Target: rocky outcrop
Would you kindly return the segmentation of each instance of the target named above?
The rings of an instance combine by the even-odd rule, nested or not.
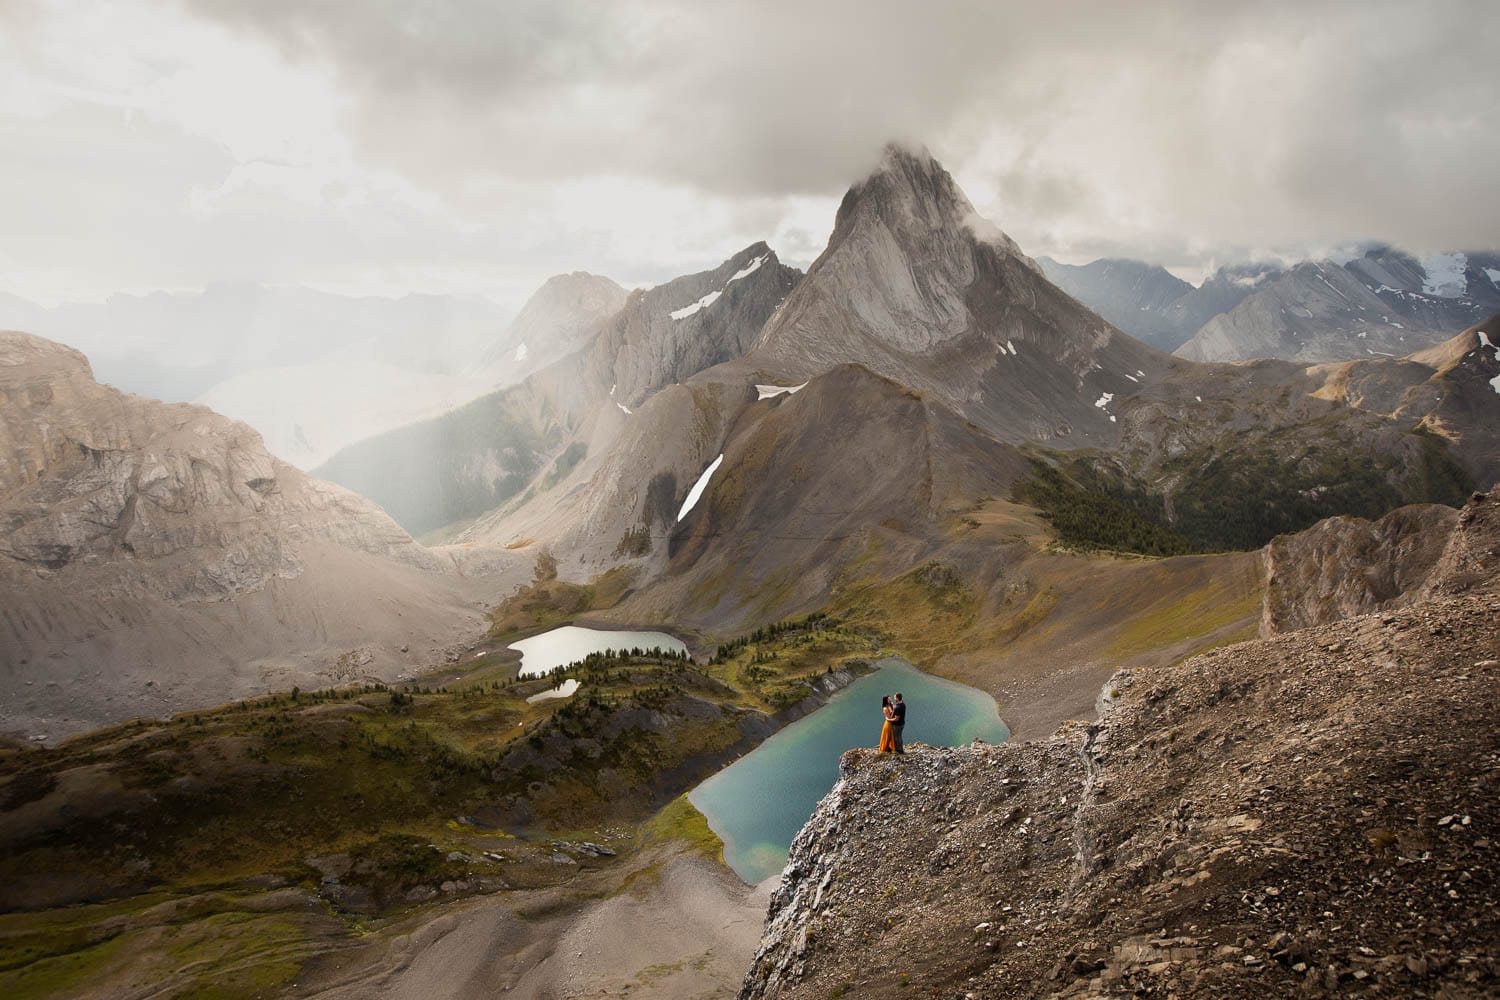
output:
[[[1349,517],[1333,517],[1297,534],[1276,537],[1264,550],[1267,582],[1262,631],[1266,634],[1287,632],[1348,617],[1412,603],[1424,594],[1460,516],[1453,508],[1437,505],[1403,507],[1375,521]]]
[[[1180,664],[1117,673],[1101,692],[1097,722],[1067,724],[1047,740],[998,746],[913,747],[904,758],[853,749],[842,760],[840,780],[796,839],[740,998],[1092,996],[1491,996],[1500,987],[1499,800],[1500,583],[1494,569],[1496,499],[1476,504],[1455,565],[1488,550],[1486,575],[1459,594],[1212,651]]]
[[[1435,597],[1462,593],[1500,574],[1500,486],[1485,494],[1475,494],[1462,510],[1436,505],[1405,506],[1376,521],[1342,517],[1328,519],[1305,531],[1275,539],[1264,550],[1267,578],[1262,634],[1284,633],[1369,612],[1404,607]]]
[[[396,647],[420,647],[411,664],[478,624],[469,585],[447,579],[457,568],[485,576],[511,561],[500,555],[434,552],[419,546],[375,505],[339,487],[313,480],[268,454],[258,434],[203,407],[145,400],[97,384],[82,354],[39,337],[0,333],[0,621],[0,651],[6,663],[3,727],[42,727],[50,735],[139,713],[215,702],[277,684],[312,683],[342,657],[373,674],[393,674],[403,658]],[[411,615],[401,624],[369,619]],[[264,631],[266,615],[280,626]]]

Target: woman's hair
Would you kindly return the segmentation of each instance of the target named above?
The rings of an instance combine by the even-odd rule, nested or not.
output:
[[[883,695],[881,702],[882,708],[889,707],[891,704],[891,699],[889,695]]]

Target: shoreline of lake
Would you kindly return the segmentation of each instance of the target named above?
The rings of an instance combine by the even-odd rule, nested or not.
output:
[[[916,725],[910,726],[908,741],[952,746],[977,737],[998,744],[1011,736],[994,700],[987,692],[927,673],[901,658],[885,657],[871,671],[830,693],[827,699],[762,739],[758,745],[691,789],[687,797],[724,844],[724,862],[747,884],[756,884],[780,871],[793,838],[838,777],[838,758],[852,746],[874,746],[880,733],[878,703],[872,699],[879,687],[907,688],[917,696],[908,698]],[[844,699],[858,698],[860,685],[870,689],[871,703],[844,704]],[[884,674],[887,684],[874,681]]]
[[[587,626],[569,624],[558,626],[525,638],[514,640],[504,647],[522,654],[517,677],[524,679],[545,677],[553,670],[576,663],[595,653],[628,651],[633,648],[649,649],[658,648],[687,656],[691,654],[686,643],[662,630],[597,629]],[[616,646],[602,639],[612,635],[623,636],[624,645]]]

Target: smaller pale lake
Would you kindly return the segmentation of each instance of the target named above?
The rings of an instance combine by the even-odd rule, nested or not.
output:
[[[524,678],[544,675],[556,667],[579,661],[591,653],[636,648],[648,649],[659,647],[664,650],[686,653],[688,648],[682,641],[666,633],[657,631],[602,630],[570,625],[560,627],[510,644],[509,648],[520,651],[522,655],[519,676]]]
[[[900,658],[881,659],[876,670],[837,694],[825,706],[781,730],[749,754],[695,788],[688,797],[725,844],[725,860],[742,879],[753,885],[779,873],[786,864],[790,844],[821,798],[837,783],[840,756],[851,747],[877,747],[881,727],[880,696],[901,691],[909,707],[904,741],[951,747],[977,738],[1000,743],[1010,736],[992,697],[976,689],[925,674]]]

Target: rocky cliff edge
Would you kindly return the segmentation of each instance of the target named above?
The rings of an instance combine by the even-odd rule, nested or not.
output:
[[[1466,508],[1468,534],[1438,560],[1466,566],[1417,603],[1212,651],[1175,666],[1119,672],[1101,692],[1097,722],[1067,724],[1044,742],[914,749],[903,758],[855,749],[843,756],[840,780],[795,841],[741,999],[830,997],[1339,996],[1495,996],[1500,978],[1500,589],[1494,573],[1474,575],[1476,551],[1497,552],[1500,493],[1491,492]]]

